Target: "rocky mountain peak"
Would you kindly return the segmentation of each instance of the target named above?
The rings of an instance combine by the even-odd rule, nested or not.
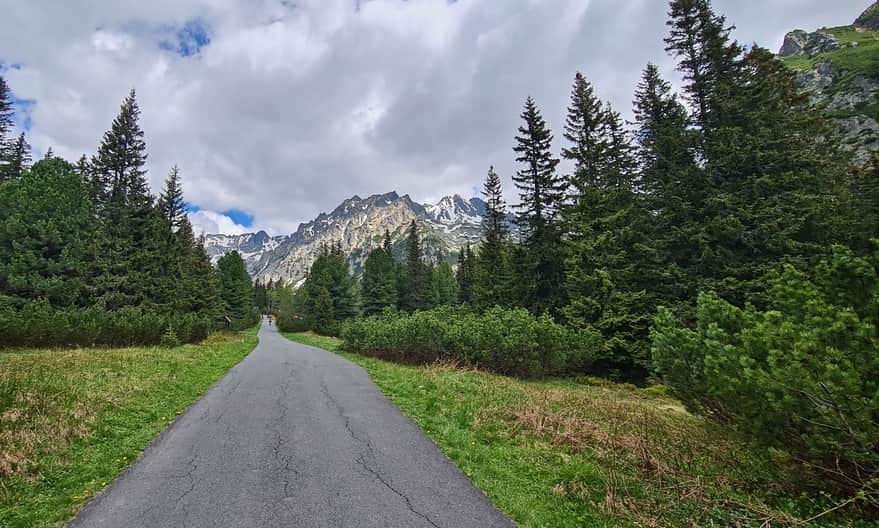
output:
[[[340,242],[355,272],[359,271],[369,251],[380,244],[385,230],[389,231],[397,246],[402,245],[407,225],[414,219],[421,227],[425,253],[430,258],[449,258],[465,244],[478,242],[482,234],[481,220],[486,206],[480,198],[465,199],[459,195],[444,197],[435,204],[419,204],[408,195],[400,195],[394,191],[362,198],[356,195],[345,200],[329,213],[321,213],[314,220],[300,225],[295,233],[283,236],[270,237],[264,232],[235,235],[206,235],[206,250],[215,259],[233,250],[241,253],[252,276],[259,281],[278,280],[295,284],[303,279],[321,245]]]

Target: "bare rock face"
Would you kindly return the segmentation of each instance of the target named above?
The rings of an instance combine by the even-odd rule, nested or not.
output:
[[[330,213],[323,213],[313,220],[300,226],[294,234],[271,237],[264,232],[233,235],[207,234],[205,240],[206,251],[214,260],[232,251],[241,252],[252,278],[264,282],[277,280],[293,285],[301,283],[323,244],[341,243],[343,251],[349,255],[349,262],[354,272],[359,273],[368,254],[372,249],[381,245],[385,231],[390,232],[396,249],[401,252],[406,229],[411,221],[415,220],[421,232],[424,252],[428,259],[449,258],[466,243],[477,244],[482,235],[481,221],[485,210],[485,203],[479,197],[467,200],[459,196],[446,197],[435,204],[422,205],[411,200],[408,195],[400,196],[395,192],[362,198],[355,196],[346,200]]]
[[[855,20],[854,24],[855,28],[872,31],[879,31],[879,2],[876,2],[869,7]]]
[[[819,32],[809,33],[802,30],[795,30],[790,32],[786,35],[782,46],[779,52],[780,57],[803,56],[811,58],[819,54],[824,53],[838,49],[840,45],[837,39],[831,34]]]

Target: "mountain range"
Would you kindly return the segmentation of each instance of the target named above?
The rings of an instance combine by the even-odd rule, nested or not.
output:
[[[402,254],[406,229],[412,220],[416,221],[421,233],[425,255],[430,259],[444,258],[451,261],[466,243],[476,244],[482,236],[482,217],[485,211],[485,203],[479,198],[465,199],[458,195],[445,197],[434,204],[419,204],[407,196],[392,192],[362,198],[354,196],[344,201],[330,213],[322,213],[313,220],[299,226],[294,234],[271,236],[264,231],[239,235],[205,234],[205,248],[214,261],[232,251],[238,251],[242,256],[252,277],[260,282],[279,281],[290,284],[298,284],[303,280],[322,245],[340,242],[355,273],[359,273],[370,250],[381,245],[385,229],[391,233],[395,253]]]

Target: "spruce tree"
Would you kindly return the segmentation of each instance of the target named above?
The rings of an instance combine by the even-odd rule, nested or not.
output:
[[[401,308],[409,312],[426,309],[429,305],[430,287],[430,279],[427,267],[423,260],[423,255],[418,227],[414,219],[412,220],[407,230],[404,289],[400,298]]]
[[[719,125],[723,118],[718,112],[718,90],[724,82],[728,82],[734,73],[736,59],[742,52],[741,46],[730,38],[730,33],[733,28],[727,26],[725,18],[714,13],[709,0],[672,0],[670,5],[668,25],[670,34],[665,38],[666,50],[679,60],[678,69],[683,75],[685,92],[694,109],[693,124],[698,128],[708,133]]]
[[[729,301],[740,306],[750,302],[761,308],[766,274],[782,260],[809,263],[822,256],[831,243],[846,242],[845,215],[838,212],[842,182],[847,169],[826,116],[814,110],[807,95],[800,92],[795,74],[767,50],[754,46],[735,67],[732,79],[720,93],[719,101],[725,120],[706,141],[708,157],[704,166],[706,179],[711,182],[699,219],[700,235],[705,242],[693,264],[704,289],[713,289]]]
[[[111,129],[105,133],[97,155],[93,161],[91,187],[96,190],[98,200],[96,205],[103,232],[103,245],[99,250],[101,271],[98,280],[98,291],[105,307],[112,309],[126,306],[163,301],[160,287],[156,282],[166,264],[162,253],[167,241],[161,216],[153,206],[153,198],[149,193],[144,166],[147,157],[143,134],[138,122],[140,112],[133,89],[121,106],[119,115],[114,119]]]
[[[552,156],[552,135],[533,100],[529,97],[521,114],[524,124],[519,127],[514,150],[518,155],[516,159],[522,166],[513,178],[515,185],[520,191],[520,203],[515,207],[518,211],[516,221],[524,236],[524,244],[532,256],[530,268],[522,271],[526,274],[516,279],[523,283],[534,283],[533,295],[525,301],[526,307],[538,314],[548,310],[554,313],[564,304],[564,284],[563,254],[558,214],[564,202],[566,185],[556,172],[559,160]]]
[[[245,264],[240,254],[236,251],[232,251],[219,259],[217,263],[220,279],[220,292],[225,315],[230,318],[234,329],[245,329],[257,323],[258,319],[258,314],[253,301],[253,291],[251,279],[246,270]]]
[[[654,64],[648,63],[635,93],[634,108],[635,124],[635,140],[638,146],[637,157],[639,168],[639,190],[652,199],[651,204],[654,209],[660,208],[663,202],[663,194],[671,184],[670,176],[680,173],[682,169],[694,165],[689,142],[692,135],[687,129],[688,116],[684,107],[680,104],[669,83],[661,77],[658,67]]]
[[[176,164],[171,170],[165,182],[165,189],[160,195],[158,206],[162,216],[172,231],[176,231],[180,226],[184,218],[186,218],[185,206],[178,168]]]
[[[127,206],[142,206],[146,200],[147,190],[145,165],[147,156],[144,134],[139,125],[140,110],[136,100],[136,93],[132,89],[121,105],[120,112],[114,120],[111,129],[105,133],[97,155],[93,163],[96,177],[107,193],[108,205],[115,208]],[[109,214],[118,214],[117,210]]]
[[[455,274],[450,265],[445,259],[440,259],[440,262],[431,274],[434,297],[434,305],[439,306],[445,306],[457,304],[458,300],[458,285]]]
[[[458,301],[462,304],[472,304],[473,300],[474,272],[474,257],[469,242],[459,251],[457,276],[458,288]]]
[[[646,238],[637,228],[644,226],[636,221],[641,211],[634,192],[635,165],[633,150],[619,114],[593,96],[591,89],[581,75],[575,81],[567,123],[566,138],[571,144],[562,154],[574,163],[574,174],[570,177],[571,189],[570,205],[563,210],[567,230],[566,289],[569,301],[563,310],[566,321],[573,326],[596,330],[603,335],[602,354],[594,367],[610,373],[632,378],[642,378],[646,374],[649,322],[656,308],[648,302],[638,269],[640,248]]]
[[[6,167],[6,171],[7,179],[11,179],[20,178],[24,172],[30,169],[32,160],[31,155],[31,148],[27,141],[23,131],[18,137],[16,141],[12,143],[9,149],[8,159],[8,163]]]
[[[327,292],[332,308],[332,316],[337,323],[353,317],[357,314],[353,288],[354,283],[346,257],[342,252],[340,244],[333,243],[328,246],[324,246],[312,265],[302,288],[305,293],[304,317],[314,329],[322,333],[335,333],[338,329],[338,325],[330,326],[322,319],[326,313],[323,306],[318,305],[323,289]]]
[[[510,290],[514,287],[508,252],[508,241],[509,227],[507,223],[507,213],[502,191],[501,182],[493,167],[490,167],[482,192],[485,197],[486,209],[483,218],[483,239],[473,266],[472,302],[479,309],[484,309],[495,305],[508,306],[512,304]]]
[[[574,162],[574,174],[568,179],[571,186],[577,187],[581,185],[597,185],[603,176],[604,172],[602,164],[607,146],[604,135],[604,130],[606,123],[602,102],[594,95],[593,87],[579,71],[575,76],[565,127],[564,136],[570,145],[562,149],[562,157]]]
[[[364,264],[364,272],[361,281],[361,304],[363,314],[367,316],[379,314],[387,308],[397,306],[397,295],[394,260],[385,248],[376,248],[371,251]]]

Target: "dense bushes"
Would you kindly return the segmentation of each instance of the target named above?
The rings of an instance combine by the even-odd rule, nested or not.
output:
[[[0,308],[0,346],[27,346],[38,347],[61,346],[126,346],[144,344],[158,344],[170,327],[180,342],[196,342],[205,338],[214,325],[209,318],[192,314],[163,315],[143,308],[124,308],[114,311],[107,311],[100,307],[59,309],[51,307],[47,301],[36,301],[26,304],[20,311],[10,307]]]
[[[879,252],[870,258],[857,258],[847,248],[835,247],[832,258],[820,264],[811,278],[789,266],[770,280],[766,311],[737,308],[711,293],[699,296],[696,329],[684,328],[666,309],[660,312],[653,332],[655,361],[660,374],[689,408],[730,424],[754,440],[785,453],[809,467],[823,470],[845,487],[863,487],[879,475],[879,310]],[[875,480],[873,494],[879,494]]]
[[[504,309],[495,307],[482,314],[473,313],[462,308],[442,307],[436,309],[408,314],[389,310],[381,315],[349,322],[343,329],[344,347],[349,351],[398,361],[424,363],[440,359],[456,360],[504,374],[527,376],[538,376],[569,371],[584,371],[595,359],[594,354],[598,347],[598,338],[596,334],[575,331],[557,324],[549,316],[535,317],[524,309]]]

